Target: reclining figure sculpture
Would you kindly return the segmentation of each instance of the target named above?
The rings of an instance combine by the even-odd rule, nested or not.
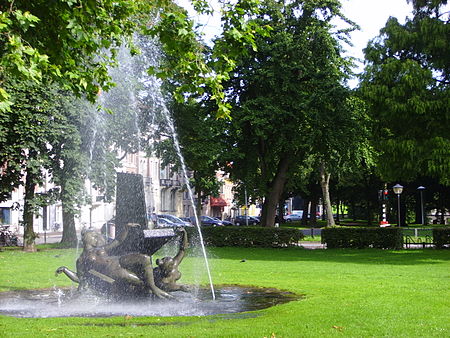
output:
[[[182,236],[178,254],[174,257],[165,257],[157,262],[157,267],[153,269],[151,256],[165,244],[177,235],[173,229],[148,229],[143,180],[142,176],[128,173],[117,173],[116,206],[115,228],[116,239],[108,245],[100,233],[90,230],[82,231],[83,251],[76,263],[76,273],[63,266],[56,270],[56,274],[63,273],[73,281],[79,284],[79,289],[89,288],[113,295],[139,295],[152,294],[159,298],[173,298],[168,292],[181,290],[186,292],[189,288],[187,286],[177,285],[176,281],[181,277],[178,267],[183,258],[188,243],[186,231],[181,228]]]
[[[182,234],[179,250],[175,257],[165,257],[156,261],[157,265],[153,270],[151,256],[138,252],[115,255],[110,254],[127,238],[129,228],[136,227],[140,224],[128,223],[123,232],[112,242],[107,245],[104,238],[100,233],[90,230],[82,232],[83,251],[76,263],[77,273],[64,266],[57,268],[56,275],[63,273],[74,282],[79,283],[79,289],[92,289],[116,295],[131,294],[137,294],[141,295],[152,294],[159,298],[174,298],[167,292],[176,291],[190,291],[188,286],[175,284],[181,277],[178,267],[183,258],[188,244],[187,234],[184,228],[178,229]]]

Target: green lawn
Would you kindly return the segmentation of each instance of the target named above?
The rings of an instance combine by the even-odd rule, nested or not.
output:
[[[0,337],[14,336],[97,337],[137,336],[156,337],[332,337],[336,336],[357,337],[450,337],[450,250],[435,250],[431,249],[402,251],[380,250],[330,250],[210,248],[209,254],[214,284],[236,284],[274,287],[304,295],[304,299],[243,315],[220,315],[204,317],[154,318],[149,317],[133,318],[68,318],[22,319],[0,316]],[[0,291],[70,285],[70,281],[63,276],[54,277],[54,269],[62,264],[73,268],[76,255],[74,249],[51,250],[47,249],[34,254],[8,250],[0,253]],[[182,264],[183,283],[191,283],[197,279],[196,265],[203,266],[201,259],[188,256]],[[202,272],[201,283],[207,284],[206,275]]]

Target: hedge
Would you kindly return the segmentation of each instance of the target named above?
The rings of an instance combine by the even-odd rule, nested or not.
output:
[[[221,226],[219,227],[202,227],[201,230],[205,245],[210,246],[222,247],[226,246],[233,247],[269,247],[276,248],[287,247],[297,245],[300,240],[304,237],[303,233],[298,229],[286,228],[264,227],[225,226]],[[198,235],[197,228],[192,227],[187,228],[188,234],[192,241],[198,240]]]
[[[330,227],[322,229],[321,237],[322,243],[326,244],[328,248],[370,248],[393,249],[399,249],[403,248],[403,236],[401,228],[362,228],[340,227]]]
[[[433,234],[433,240],[435,244],[435,247],[440,249],[444,247],[446,245],[450,245],[450,228],[433,228],[432,232]]]

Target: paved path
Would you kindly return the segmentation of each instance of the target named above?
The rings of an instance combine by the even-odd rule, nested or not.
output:
[[[43,233],[38,233],[39,236],[35,241],[36,244],[58,243],[61,241],[62,236],[62,232],[45,232],[47,233],[41,232]],[[23,244],[23,237],[24,236],[20,235],[18,236],[19,240],[19,245],[22,246]]]
[[[320,242],[312,241],[301,241],[299,245],[300,246],[306,249],[325,249],[326,247],[325,245]]]

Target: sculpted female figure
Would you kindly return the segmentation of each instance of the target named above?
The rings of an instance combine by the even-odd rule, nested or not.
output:
[[[183,228],[178,229],[183,233],[183,235],[180,241],[180,247],[178,252],[175,257],[165,257],[161,259],[157,259],[156,262],[157,267],[154,268],[154,277],[156,285],[160,288],[168,292],[173,291],[183,291],[188,292],[190,289],[190,287],[185,285],[177,284],[176,283],[181,277],[181,273],[179,272],[178,267],[184,257],[186,249],[188,245],[188,240],[186,230]]]

